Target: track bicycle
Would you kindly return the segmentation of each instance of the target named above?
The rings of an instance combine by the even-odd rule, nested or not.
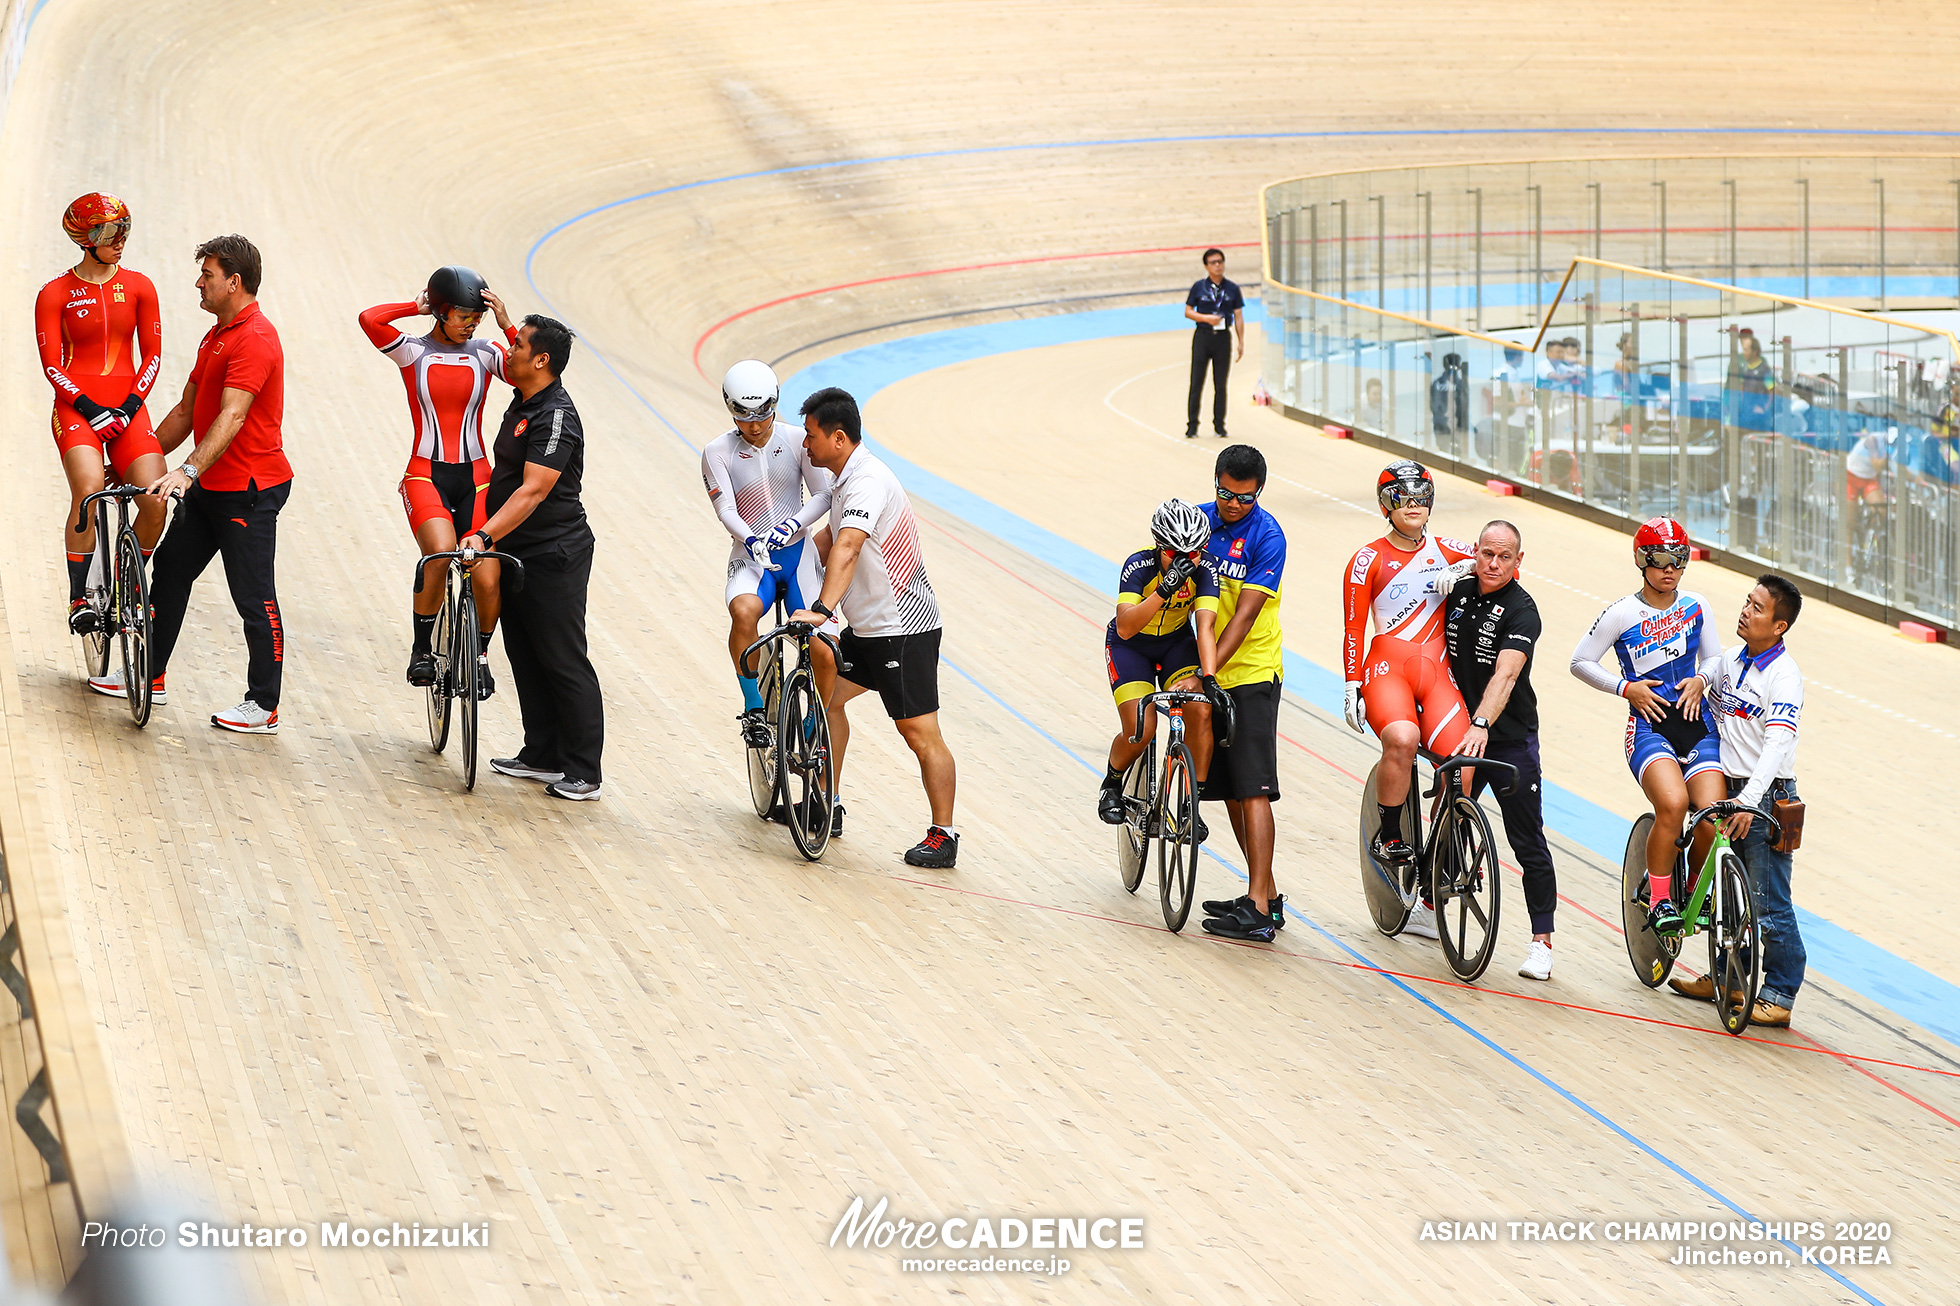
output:
[[[129,502],[147,491],[141,487],[122,486],[93,493],[83,500],[73,530],[78,534],[86,530],[86,512],[95,504],[96,542],[85,597],[97,616],[96,629],[83,637],[88,674],[93,678],[107,675],[112,641],[119,644],[126,700],[134,722],[140,728],[146,725],[151,713],[153,689],[149,655],[153,616],[148,592],[147,567],[134,527]],[[116,526],[110,527],[110,502],[115,504]]]
[[[782,621],[745,649],[740,662],[746,667],[751,656],[765,649],[758,671],[765,703],[768,707],[769,748],[748,750],[750,784],[755,811],[764,819],[770,818],[779,806],[799,853],[809,861],[819,860],[830,841],[836,794],[836,776],[826,704],[817,688],[809,641],[818,639],[830,648],[840,671],[848,670],[835,639],[808,623]]]
[[[463,549],[425,554],[416,563],[414,589],[419,594],[426,584],[426,565],[433,559],[446,559],[443,600],[430,646],[436,661],[436,677],[427,688],[427,717],[431,746],[436,753],[445,751],[453,718],[459,718],[466,790],[473,791],[477,774],[480,667],[487,659],[481,648],[476,603],[469,570],[476,561],[493,560],[510,566],[512,593],[523,589],[525,567],[520,559],[501,552]]]
[[[1752,883],[1747,867],[1722,830],[1721,818],[1744,812],[1767,824],[1772,842],[1781,840],[1781,827],[1773,814],[1728,800],[1691,813],[1677,842],[1675,877],[1683,885],[1693,882],[1682,910],[1683,930],[1679,935],[1660,936],[1651,928],[1651,894],[1646,859],[1647,839],[1655,820],[1650,811],[1633,824],[1623,859],[1622,912],[1627,951],[1636,979],[1651,989],[1667,980],[1686,938],[1706,932],[1709,946],[1709,970],[1718,1017],[1725,1031],[1739,1036],[1749,1023],[1761,982],[1762,947]],[[1698,875],[1691,875],[1688,848],[1700,823],[1715,819],[1715,835]]]
[[[1380,933],[1391,938],[1401,933],[1425,899],[1434,913],[1438,939],[1452,972],[1465,983],[1479,979],[1488,967],[1497,939],[1501,902],[1501,882],[1491,827],[1482,806],[1453,779],[1463,770],[1489,770],[1495,777],[1493,785],[1505,797],[1515,791],[1518,773],[1513,765],[1483,757],[1454,755],[1444,759],[1425,749],[1419,755],[1434,766],[1432,786],[1423,794],[1414,766],[1402,812],[1402,832],[1416,856],[1399,866],[1382,864],[1369,851],[1380,824],[1377,798],[1379,763],[1369,772],[1362,798],[1359,845],[1361,878],[1371,915]],[[1426,827],[1417,795],[1431,801]]]
[[[1130,741],[1144,743],[1144,748],[1123,772],[1121,790],[1125,817],[1117,835],[1117,864],[1124,888],[1134,895],[1140,887],[1151,841],[1156,840],[1160,900],[1166,927],[1178,933],[1187,921],[1194,895],[1198,849],[1197,827],[1198,805],[1192,759],[1185,740],[1184,705],[1211,701],[1206,693],[1162,690],[1137,699],[1137,728]],[[1160,757],[1149,713],[1157,711],[1170,722]],[[1229,718],[1218,737],[1221,747],[1230,745],[1231,725]]]
[[[783,814],[777,805],[779,778],[774,728],[779,713],[783,675],[776,643],[771,640],[763,650],[757,670],[758,687],[764,710],[764,726],[767,742],[759,746],[745,746],[748,777],[753,807],[758,817],[765,820],[780,819]],[[771,616],[774,627],[783,627],[787,617],[785,595],[779,587],[772,606]],[[768,570],[778,570],[777,565],[772,562],[766,565]]]

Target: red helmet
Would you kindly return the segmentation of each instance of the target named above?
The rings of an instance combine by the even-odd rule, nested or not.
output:
[[[131,224],[131,209],[118,197],[106,193],[92,192],[78,197],[67,208],[63,217],[63,230],[77,245],[91,249],[102,244],[111,243],[120,235],[126,234]]]
[[[1635,563],[1643,569],[1652,566],[1663,566],[1671,562],[1677,566],[1685,566],[1690,556],[1689,539],[1683,527],[1673,519],[1663,516],[1648,520],[1637,530],[1634,542]]]
[[[1378,503],[1385,515],[1409,501],[1428,506],[1433,503],[1435,486],[1429,471],[1418,462],[1405,459],[1392,463],[1380,474],[1377,484]]]

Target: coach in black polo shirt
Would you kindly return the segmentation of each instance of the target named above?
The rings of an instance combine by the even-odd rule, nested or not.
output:
[[[1195,282],[1187,296],[1185,316],[1196,323],[1193,339],[1186,437],[1196,437],[1206,369],[1210,368],[1213,384],[1213,424],[1216,435],[1226,437],[1227,380],[1230,364],[1243,354],[1243,297],[1239,286],[1223,277],[1225,257],[1222,251],[1213,247],[1202,255],[1207,276]],[[1238,352],[1232,352],[1234,335]]]
[[[1549,980],[1552,962],[1551,941],[1557,897],[1555,871],[1544,833],[1536,699],[1529,680],[1530,662],[1543,625],[1534,601],[1515,578],[1523,557],[1520,530],[1507,521],[1492,521],[1479,535],[1475,572],[1459,581],[1448,595],[1445,631],[1451,670],[1474,720],[1458,751],[1507,763],[1518,768],[1518,784],[1512,795],[1498,797],[1508,839],[1520,866],[1533,938],[1518,974],[1532,979]],[[1473,783],[1478,793],[1491,782],[1486,771],[1479,770]]]
[[[523,560],[524,588],[515,589],[515,567],[503,569],[501,626],[523,720],[524,746],[515,758],[492,758],[492,767],[503,774],[543,781],[551,796],[576,800],[599,799],[604,725],[600,685],[588,654],[586,631],[587,594],[596,543],[580,499],[585,445],[580,417],[560,380],[574,337],[561,322],[535,314],[525,317],[505,361],[505,377],[517,392],[503,418],[493,449],[495,463],[486,498],[487,523],[469,538]]]

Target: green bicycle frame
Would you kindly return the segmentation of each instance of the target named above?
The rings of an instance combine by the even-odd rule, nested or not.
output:
[[[1732,846],[1723,829],[1720,821],[1715,822],[1716,832],[1683,915],[1686,935],[1699,931],[1702,908],[1710,892],[1716,876],[1718,859],[1721,852]],[[1682,861],[1686,862],[1685,852]]]

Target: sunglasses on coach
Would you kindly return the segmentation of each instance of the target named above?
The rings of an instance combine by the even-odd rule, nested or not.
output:
[[[1216,498],[1220,502],[1234,502],[1249,506],[1255,504],[1262,492],[1262,488],[1247,494],[1240,494],[1228,490],[1221,484],[1215,483]]]

